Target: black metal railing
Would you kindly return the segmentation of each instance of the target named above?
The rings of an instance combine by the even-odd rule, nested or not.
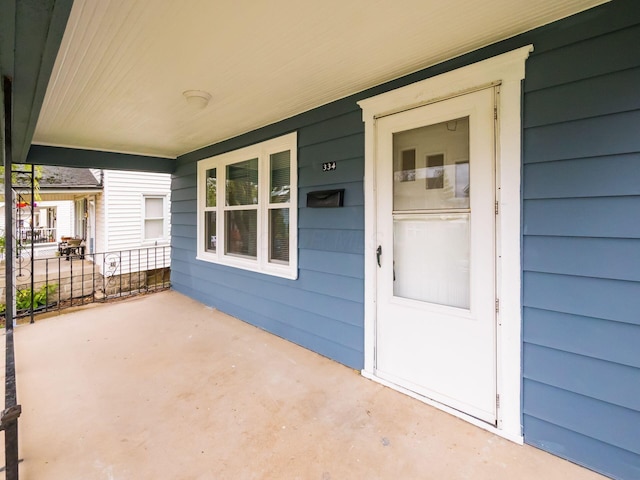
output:
[[[15,290],[15,318],[31,317],[32,323],[35,315],[77,306],[140,294],[163,290],[170,288],[170,246],[162,246],[98,253],[87,253],[84,246],[66,243],[60,243],[56,257],[30,258],[28,248],[18,252],[15,264],[14,286]],[[0,315],[4,313],[5,304],[0,304]],[[0,277],[0,287],[4,286]]]

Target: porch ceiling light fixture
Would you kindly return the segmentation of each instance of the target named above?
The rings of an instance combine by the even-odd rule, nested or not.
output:
[[[183,95],[186,99],[187,103],[191,106],[200,110],[206,108],[211,98],[211,96],[208,92],[200,90],[187,90],[183,92]]]

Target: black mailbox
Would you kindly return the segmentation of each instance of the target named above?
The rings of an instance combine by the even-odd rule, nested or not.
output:
[[[309,192],[307,195],[307,207],[314,208],[329,208],[342,207],[344,200],[344,193],[345,189],[335,189],[333,190],[329,190]]]

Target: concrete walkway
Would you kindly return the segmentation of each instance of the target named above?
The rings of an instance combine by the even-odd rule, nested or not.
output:
[[[20,422],[20,480],[119,479],[394,479],[506,479],[585,480],[603,477],[534,448],[516,445],[406,396],[361,377],[359,373],[186,298],[176,292],[168,291],[108,305],[97,305],[16,328],[18,398],[24,409]]]

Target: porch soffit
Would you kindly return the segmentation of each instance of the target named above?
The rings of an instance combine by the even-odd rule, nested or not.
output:
[[[327,0],[312,2],[289,0],[244,3],[231,0],[177,2],[170,0],[75,0],[59,52],[58,53],[34,135],[33,144],[50,145],[172,158],[291,116],[606,2],[602,0],[488,0],[484,2],[473,0],[405,0],[398,2],[387,0]],[[187,104],[181,92],[191,89],[205,90],[213,96],[207,108],[195,110]]]

